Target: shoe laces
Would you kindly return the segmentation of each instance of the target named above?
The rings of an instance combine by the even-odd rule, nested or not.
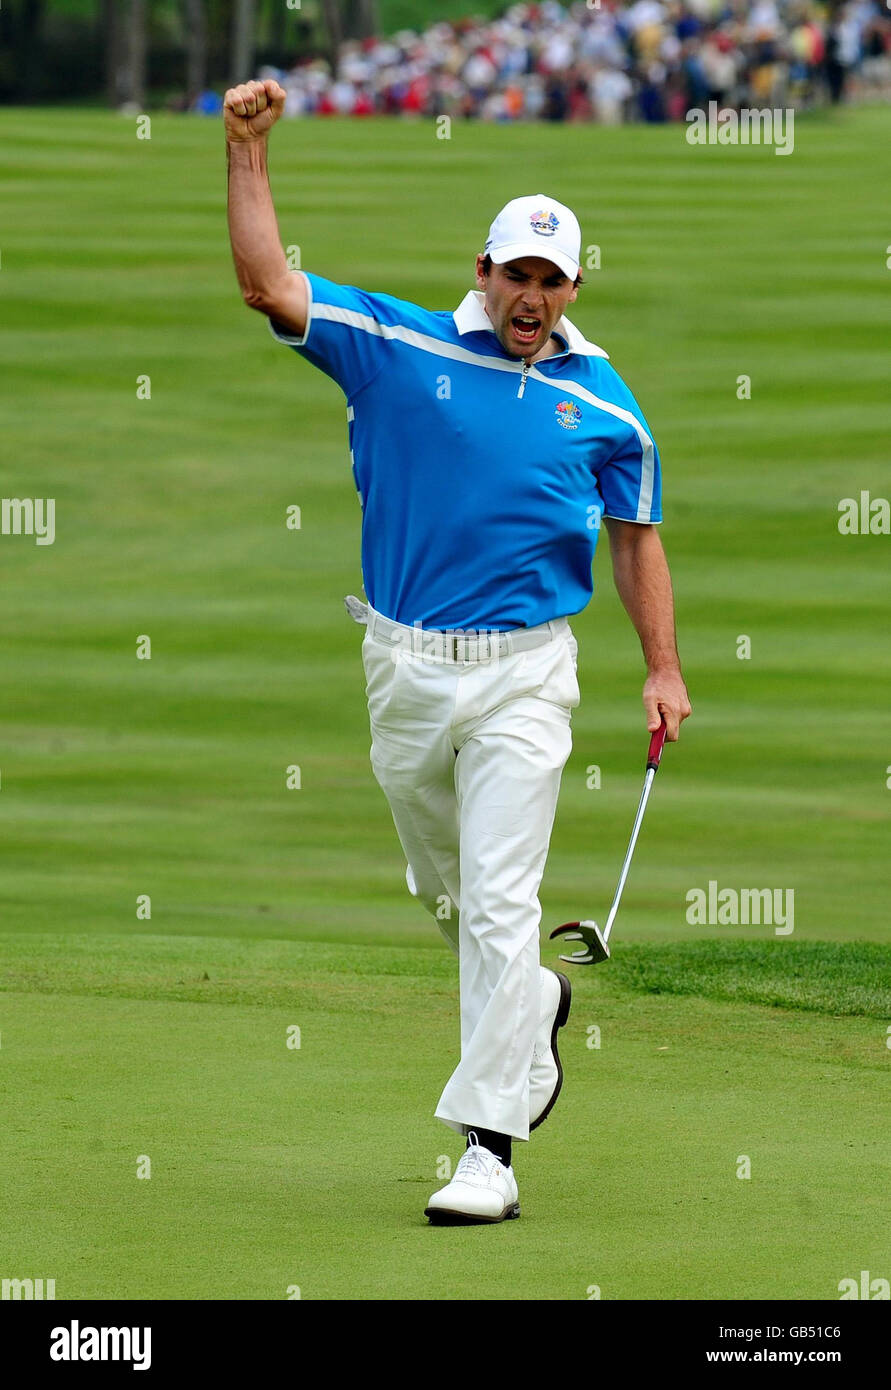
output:
[[[483,1148],[479,1143],[477,1134],[473,1131],[469,1131],[468,1136],[470,1143],[459,1161],[456,1171],[456,1177],[459,1171],[465,1175],[477,1172],[485,1176],[489,1171],[491,1162],[499,1162],[496,1157]]]

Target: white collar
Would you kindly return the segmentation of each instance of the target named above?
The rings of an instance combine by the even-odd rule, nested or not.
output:
[[[495,331],[484,307],[485,296],[481,291],[468,291],[464,299],[452,315],[459,333],[463,334],[474,331]],[[569,351],[585,355],[602,357],[608,360],[608,354],[601,348],[586,340],[581,332],[565,317],[561,317],[554,331],[560,335],[568,344]]]

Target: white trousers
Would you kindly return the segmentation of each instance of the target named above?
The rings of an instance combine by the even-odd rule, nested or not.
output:
[[[580,702],[576,671],[577,644],[565,618],[546,626],[547,640],[540,646],[481,661],[457,662],[386,643],[366,631],[362,648],[372,739],[372,769],[388,801],[419,900],[433,916],[459,960],[461,1058],[443,1091],[434,1115],[460,1134],[478,1126],[526,1141],[529,1136],[529,1075],[540,1010],[541,982],[538,893],[546,861],[562,771],[571,750],[571,710]]]

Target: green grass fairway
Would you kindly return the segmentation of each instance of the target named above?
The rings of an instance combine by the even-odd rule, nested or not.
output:
[[[11,993],[4,998],[4,1106],[14,1160],[2,1267],[52,1272],[59,1297],[285,1298],[292,1284],[308,1299],[586,1299],[595,1284],[604,1299],[834,1298],[840,1278],[887,1267],[887,1066],[883,1024],[874,1020],[624,992],[605,969],[579,977],[570,1037],[564,1047],[566,1096],[518,1159],[523,1216],[499,1229],[430,1229],[422,1213],[442,1156],[456,1157],[456,1138],[429,1115],[438,1096],[444,1059],[457,1057],[453,971],[440,947],[333,946],[324,943],[96,935],[22,938],[11,948]],[[151,1159],[151,1179],[136,1178],[140,1156]],[[300,1027],[300,1050],[285,1046],[292,1025]],[[748,1157],[752,1177],[736,1176]]]
[[[834,1298],[844,1277],[891,1277],[887,1148],[891,951],[888,932],[891,536],[839,534],[840,499],[889,497],[887,111],[864,109],[797,118],[794,149],[688,147],[682,128],[497,128],[455,124],[447,142],[426,122],[288,123],[273,132],[271,166],[282,240],[319,273],[446,309],[460,302],[490,219],[509,196],[544,189],[577,208],[586,244],[601,248],[571,318],[606,350],[639,399],[662,451],[669,553],[694,716],[662,762],[607,967],[575,971],[564,1096],[546,1125],[515,1152],[523,1219],[494,1229],[428,1229],[422,1208],[461,1141],[432,1115],[458,1049],[457,972],[435,926],[405,892],[403,857],[370,765],[359,630],[343,612],[342,595],[360,591],[359,522],[339,389],[272,339],[264,320],[242,306],[227,244],[222,124],[158,115],[142,141],[131,118],[65,111],[0,111],[0,496],[56,498],[56,543],[0,533],[0,838],[0,1175],[4,1192],[0,1276],[56,1278],[56,1298],[244,1298],[403,1299],[613,1299]],[[595,563],[596,599],[574,622],[582,693],[543,892],[543,930],[580,915],[605,919],[638,797],[646,748],[638,642],[612,588],[605,538]],[[688,893],[722,888],[794,891],[794,930],[688,922]]]

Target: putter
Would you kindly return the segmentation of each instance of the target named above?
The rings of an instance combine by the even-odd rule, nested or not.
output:
[[[610,958],[609,939],[629,870],[632,857],[653,782],[660,763],[667,731],[664,718],[658,730],[653,733],[649,745],[645,780],[626,855],[605,928],[602,932],[595,921],[591,920],[567,923],[554,929],[550,934],[551,940],[562,935],[569,941],[583,941],[585,948],[570,955],[561,955],[559,959],[574,964],[595,964]]]

